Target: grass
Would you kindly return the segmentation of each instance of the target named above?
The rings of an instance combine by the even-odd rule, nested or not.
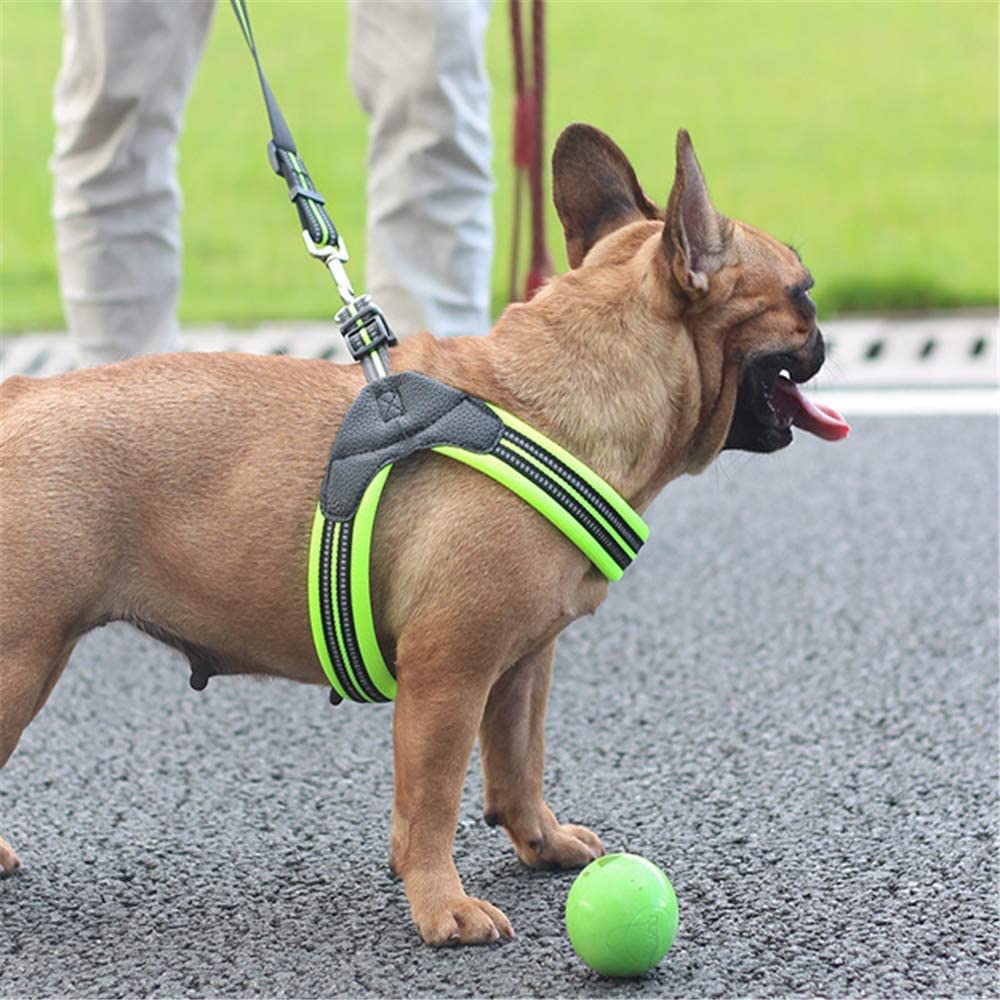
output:
[[[630,156],[649,195],[664,202],[672,180],[672,147],[677,126],[691,130],[718,208],[795,243],[818,280],[815,295],[822,312],[990,305],[997,302],[997,6],[985,3],[677,3],[618,0],[553,0],[547,5],[549,89],[546,123],[549,142],[571,120],[586,120],[609,131]],[[185,254],[181,320],[250,323],[267,318],[324,318],[339,304],[327,273],[306,258],[282,184],[267,168],[265,118],[250,60],[228,6],[222,0],[190,103],[181,145]],[[61,324],[50,213],[51,94],[60,56],[60,14],[56,0],[0,0],[0,114],[2,118],[2,270],[0,330],[55,327]],[[352,252],[351,276],[363,289],[366,122],[347,83],[347,15],[344,3],[250,0],[263,62],[311,172]],[[511,75],[506,3],[497,0],[488,39],[488,60],[494,85],[497,246],[493,301],[497,311],[505,302],[511,219]],[[566,266],[558,220],[550,209],[547,225],[558,267]]]

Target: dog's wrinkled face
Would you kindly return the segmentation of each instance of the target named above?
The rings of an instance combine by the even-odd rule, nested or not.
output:
[[[562,133],[553,156],[554,198],[565,232],[570,267],[614,267],[636,253],[627,229],[633,222],[646,224],[633,230],[642,238],[651,220],[663,221],[660,251],[652,262],[652,287],[660,289],[659,309],[669,324],[679,324],[695,342],[704,400],[715,401],[712,418],[702,421],[691,467],[697,472],[723,447],[770,453],[791,443],[793,425],[832,441],[846,435],[848,427],[838,413],[810,402],[797,387],[814,376],[823,363],[825,350],[809,291],[814,281],[795,250],[762,231],[716,212],[688,134],[682,129],[677,136],[675,180],[664,212],[645,195],[627,158],[607,135],[589,126],[572,125]]]
[[[831,441],[843,436],[846,425],[836,412],[813,403],[797,387],[817,374],[825,359],[825,345],[816,320],[816,308],[809,294],[814,280],[794,249],[753,228],[737,222],[733,240],[749,246],[739,282],[755,303],[750,312],[729,334],[729,355],[740,359],[739,384],[732,422],[723,447],[758,452],[772,452],[790,444],[794,425]],[[775,274],[783,276],[776,284]]]

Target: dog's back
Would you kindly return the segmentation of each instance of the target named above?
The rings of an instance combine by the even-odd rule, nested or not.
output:
[[[298,564],[330,443],[361,375],[342,366],[284,358],[195,354],[150,357],[44,379],[12,377],[0,386],[0,671],[0,767],[14,748],[21,731],[40,709],[80,635],[111,620],[127,620],[162,638],[184,637],[182,647],[212,651],[227,660],[250,643],[231,641],[234,633],[281,623],[304,600]],[[283,651],[255,634],[263,658],[283,659]],[[255,604],[244,585],[248,575],[264,580]],[[230,627],[213,630],[203,623],[228,622]]]

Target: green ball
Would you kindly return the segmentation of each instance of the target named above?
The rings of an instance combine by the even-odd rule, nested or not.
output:
[[[568,895],[566,906],[566,928],[574,950],[587,965],[602,975],[616,977],[639,976],[655,966],[671,947],[678,924],[678,909],[674,891],[664,872],[653,863],[637,855],[618,853],[603,856],[590,863],[575,880]]]

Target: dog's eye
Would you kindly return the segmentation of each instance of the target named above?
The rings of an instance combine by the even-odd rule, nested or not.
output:
[[[789,297],[795,309],[806,319],[812,324],[815,320],[817,313],[816,307],[814,302],[809,294],[808,289],[812,287],[811,279],[808,283],[803,283],[794,287],[789,290]]]

